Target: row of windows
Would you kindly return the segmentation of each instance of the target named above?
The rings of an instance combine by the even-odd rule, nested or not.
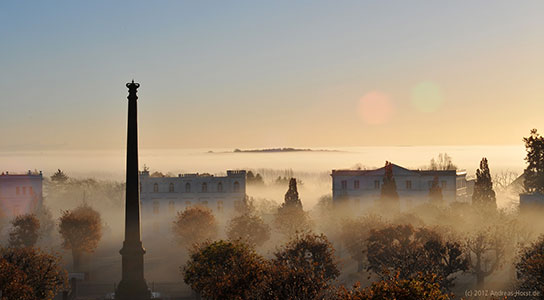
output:
[[[240,190],[240,186],[239,182],[235,181],[233,185],[233,191],[235,192],[239,192]],[[208,184],[206,183],[202,183],[201,186],[201,192],[208,192]],[[185,190],[186,194],[191,192],[191,184],[186,182],[185,186]],[[217,185],[217,192],[223,192],[224,190],[223,185],[220,181]],[[167,190],[171,193],[175,192],[175,185],[172,183],[169,184],[169,190]],[[159,187],[158,183],[154,183],[153,188],[153,192],[158,193],[159,191]],[[140,187],[141,189],[141,184]]]
[[[160,202],[156,199],[153,203],[153,214],[159,214],[160,212]],[[175,209],[175,202],[173,201],[169,201],[168,206],[168,211],[173,214],[176,210]],[[223,209],[223,201],[219,200],[218,202],[217,200],[217,211],[222,213]],[[208,201],[202,201],[198,203],[199,205],[208,206]],[[192,204],[192,202],[190,201],[185,201],[185,206],[189,208]]]
[[[21,195],[22,192],[22,195],[26,195],[27,193],[27,187],[28,189],[28,193],[31,195],[35,194],[32,186],[26,187],[21,187],[17,186],[16,189],[16,195]]]
[[[348,184],[347,180],[342,180],[341,183],[341,189],[343,190],[347,190],[348,188]],[[405,180],[405,189],[410,190],[412,189],[412,182],[411,180],[407,180],[406,182]],[[356,189],[360,189],[360,181],[358,180],[354,180],[353,183],[353,188]],[[381,185],[381,181],[379,180],[375,180],[374,183],[374,189],[380,189]],[[447,185],[447,181],[441,181],[441,189],[445,189]],[[428,186],[429,188],[433,185],[432,184],[433,181],[428,181]]]

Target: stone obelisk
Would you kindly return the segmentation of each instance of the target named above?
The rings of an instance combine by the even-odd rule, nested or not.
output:
[[[146,253],[141,241],[140,230],[140,210],[139,187],[138,146],[137,107],[137,89],[141,86],[133,81],[125,85],[129,89],[128,102],[128,123],[127,142],[126,165],[126,193],[125,216],[125,239],[120,253],[122,257],[122,279],[119,284],[114,297],[118,300],[147,300],[151,298],[151,295],[144,278],[144,264],[143,255]]]

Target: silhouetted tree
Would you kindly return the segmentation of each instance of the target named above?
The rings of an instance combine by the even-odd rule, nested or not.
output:
[[[429,192],[430,202],[436,204],[440,205],[444,203],[443,198],[442,189],[439,184],[439,180],[438,176],[434,176]]]
[[[433,275],[424,275],[420,274],[415,277],[407,279],[400,278],[398,274],[397,275],[372,283],[370,287],[362,288],[358,282],[350,291],[343,287],[338,290],[336,298],[338,300],[423,300],[448,300],[453,298],[450,294],[443,293],[439,284],[437,276]]]
[[[12,230],[9,235],[9,246],[17,248],[30,247],[34,247],[39,237],[40,223],[35,214],[26,214],[17,216],[12,222]]]
[[[540,292],[540,299],[544,298],[544,236],[540,236],[538,240],[529,246],[521,250],[519,260],[516,264],[516,268],[519,288],[520,290],[529,291],[536,291]]]
[[[469,270],[476,278],[477,285],[479,288],[483,287],[484,279],[500,268],[504,260],[505,242],[501,232],[496,228],[489,227],[473,234],[466,238],[467,257],[469,264]]]
[[[264,258],[259,255],[248,245],[244,243],[219,240],[211,243],[207,242],[200,246],[194,248],[187,263],[182,269],[182,273],[185,283],[189,285],[193,290],[199,293],[206,299],[255,299],[254,295],[257,291],[259,286],[263,283],[267,264]]]
[[[483,206],[490,208],[496,208],[496,198],[495,193],[493,189],[493,185],[487,159],[483,157],[480,163],[480,168],[476,172],[476,180],[474,186],[474,191],[472,197],[472,202],[474,205]]]
[[[228,224],[227,229],[227,237],[232,240],[240,239],[252,245],[260,246],[270,239],[270,226],[263,221],[260,217],[251,212],[247,212],[231,219]]]
[[[371,230],[381,228],[385,225],[385,221],[378,215],[370,214],[356,219],[344,219],[341,225],[341,229],[340,238],[344,246],[353,260],[357,262],[358,266],[357,271],[359,272],[363,271],[366,259],[367,247],[367,239],[369,238]]]
[[[384,270],[391,272],[398,272],[400,278],[405,279],[414,278],[418,273],[429,274],[437,274],[440,278],[440,285],[444,288],[450,288],[453,284],[455,277],[455,273],[468,269],[468,263],[463,254],[461,244],[443,240],[438,232],[424,228],[415,229],[410,225],[394,225],[378,230],[372,230],[368,242],[368,270],[373,272],[383,277],[387,277],[389,273],[383,273]]]
[[[331,284],[340,274],[334,254],[334,249],[332,245],[324,235],[307,234],[305,235],[298,235],[281,249],[275,253],[270,265],[265,284],[261,289],[257,299],[272,299],[276,300],[285,299],[322,299],[324,294],[331,288]]]
[[[437,159],[433,158],[431,160],[428,168],[431,170],[456,170],[457,166],[453,164],[452,159],[447,153],[440,153]]]
[[[291,178],[289,182],[289,188],[285,195],[284,200],[284,204],[281,206],[298,207],[302,208],[302,204],[300,198],[299,200],[299,196],[297,188],[297,182],[295,178]]]
[[[519,177],[518,173],[508,170],[502,170],[502,171],[498,173],[494,173],[492,180],[494,184],[496,189],[500,192],[502,191],[506,191],[515,180]]]
[[[308,231],[311,227],[311,223],[308,214],[303,210],[302,203],[299,197],[297,189],[297,182],[295,178],[291,178],[289,184],[289,188],[285,195],[284,202],[278,209],[274,221],[275,226],[280,232],[289,237],[293,237],[297,231]]]
[[[522,138],[526,146],[527,155],[525,159],[527,163],[527,167],[524,171],[525,180],[524,181],[524,186],[527,193],[539,193],[544,194],[544,137],[539,134],[536,129],[532,129],[529,137]]]
[[[84,204],[72,210],[63,211],[61,218],[60,216],[59,232],[63,239],[63,248],[72,251],[73,261],[73,267],[76,272],[80,271],[81,255],[85,252],[90,253],[94,252],[102,236],[102,224],[100,215],[96,210],[85,204]]]
[[[59,169],[58,170],[58,171],[54,173],[51,177],[51,181],[55,183],[59,183],[60,184],[65,183],[67,182],[69,178],[64,172]]]
[[[194,244],[206,241],[206,240],[215,238],[218,232],[218,226],[215,218],[211,210],[205,207],[196,206],[187,208],[183,211],[179,211],[173,223],[172,230],[179,244],[188,247],[192,247]]]
[[[397,191],[396,182],[393,176],[393,166],[391,162],[386,161],[385,166],[385,173],[383,179],[383,183],[381,188],[381,192],[380,201],[382,208],[387,211],[393,210],[394,211],[399,211],[400,209],[399,197]]]
[[[2,292],[1,299],[22,299],[45,300],[53,299],[56,294],[66,285],[67,274],[60,264],[60,257],[48,254],[33,248],[0,248],[0,289]],[[24,298],[28,296],[30,292],[31,298]]]

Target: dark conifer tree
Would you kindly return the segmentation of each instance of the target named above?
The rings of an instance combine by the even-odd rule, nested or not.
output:
[[[393,176],[393,166],[391,162],[386,161],[385,168],[385,172],[381,189],[381,195],[380,200],[383,207],[388,210],[391,209],[398,211],[400,209],[399,198],[397,191],[396,182]]]
[[[297,182],[295,178],[291,178],[289,182],[289,188],[285,195],[285,200],[282,206],[293,207],[297,207],[302,208],[302,204],[300,199],[299,196],[297,188]]]
[[[472,198],[472,203],[475,205],[489,206],[490,207],[496,208],[496,196],[494,190],[487,159],[483,157],[480,163],[480,168],[476,172],[476,181],[474,186],[474,190]]]
[[[438,204],[443,204],[443,198],[442,189],[439,185],[439,179],[436,175],[433,179],[431,187],[429,191],[429,195],[431,202],[431,203]]]
[[[528,165],[524,171],[525,180],[524,181],[524,187],[527,193],[539,193],[544,194],[544,137],[539,135],[536,129],[532,129],[530,137],[527,137],[523,139],[525,143],[527,154],[525,159]]]

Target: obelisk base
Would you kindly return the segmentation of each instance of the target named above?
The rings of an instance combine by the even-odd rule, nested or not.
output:
[[[123,278],[119,284],[115,293],[115,300],[147,300],[151,299],[151,293],[149,290],[143,275],[143,256],[146,250],[142,247],[142,243],[138,241],[130,243],[125,241],[120,252],[122,256]]]

